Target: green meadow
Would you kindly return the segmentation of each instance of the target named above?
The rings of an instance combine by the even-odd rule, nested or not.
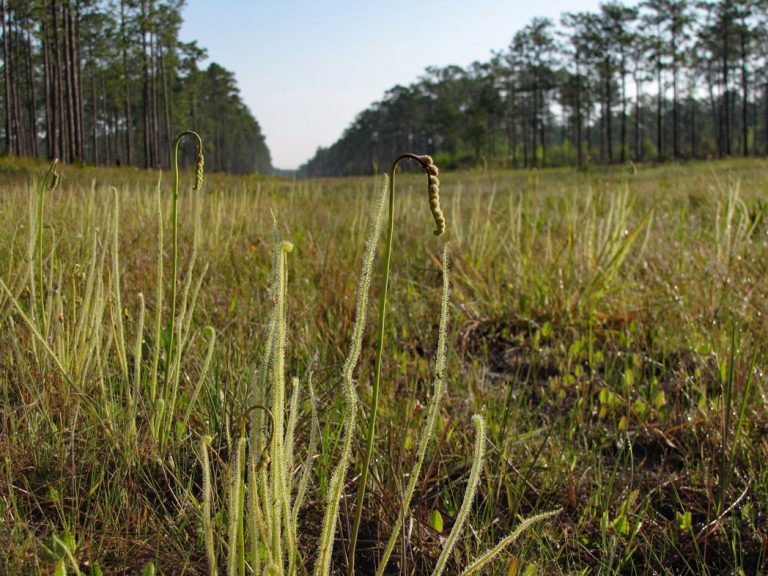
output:
[[[194,172],[182,173],[175,203],[173,173],[60,165],[52,172],[46,164],[4,159],[0,172],[0,574],[348,574],[358,497],[362,503],[354,560],[355,574],[761,574],[768,570],[768,330],[768,161],[753,159],[597,168],[440,173],[440,200],[446,232],[437,238],[424,173],[417,162],[402,163],[396,179],[391,263],[385,275],[388,196],[380,178],[288,179],[207,174],[197,191]],[[378,407],[368,467],[365,462],[379,346],[382,342]],[[384,276],[389,279],[381,333],[378,325]]]

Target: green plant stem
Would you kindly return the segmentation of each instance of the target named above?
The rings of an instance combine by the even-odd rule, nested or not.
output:
[[[443,251],[443,292],[442,297],[434,382],[433,395],[427,411],[428,415],[425,427],[418,445],[416,462],[411,470],[407,488],[402,502],[399,516],[391,530],[391,534],[376,571],[377,576],[382,576],[395,545],[401,528],[409,511],[411,500],[415,490],[426,455],[427,449],[433,437],[436,423],[444,388],[443,382],[445,362],[446,340],[448,317],[449,278],[448,265],[448,250],[446,244]]]
[[[45,192],[48,187],[59,159],[54,159],[40,184],[38,208],[37,237],[37,252],[39,303],[40,325],[42,335],[46,336],[46,320],[44,283],[43,264],[44,257],[43,252],[44,247],[43,240],[43,221]]]
[[[394,192],[395,174],[398,164],[405,159],[411,159],[420,162],[419,156],[411,153],[404,153],[397,157],[392,164],[389,175],[389,187],[388,220],[383,279],[379,303],[379,318],[377,336],[378,340],[371,405],[366,440],[366,450],[357,493],[354,523],[350,538],[347,576],[354,576],[355,557],[358,534],[361,520],[368,473],[372,457],[380,387],[381,365],[383,353],[385,334],[386,306],[393,239],[394,221]]]
[[[16,310],[19,315],[29,328],[32,334],[39,342],[45,351],[53,361],[69,386],[74,388],[76,392],[79,392],[74,381],[71,377],[69,372],[60,359],[48,343],[47,339],[39,332],[31,318],[25,312],[14,295],[2,279],[0,277],[0,287],[5,293],[9,301]]]
[[[162,339],[161,335],[162,325],[163,293],[163,261],[164,239],[162,205],[162,201],[160,191],[160,183],[158,180],[157,193],[158,248],[156,291],[155,295],[156,305],[154,331],[155,336],[154,339],[152,357],[152,366],[149,384],[149,403],[154,413],[156,410],[157,401],[158,369]],[[153,438],[157,439],[158,433],[154,423],[154,419],[150,417],[149,422]]]
[[[472,422],[475,428],[476,438],[473,459],[469,477],[460,509],[456,516],[454,525],[447,538],[434,570],[431,576],[440,576],[444,570],[450,555],[460,535],[467,518],[475,496],[483,465],[485,446],[485,425],[482,416],[475,414],[472,418]]]
[[[203,516],[204,538],[209,569],[209,576],[217,576],[217,568],[214,539],[213,540],[212,509],[211,502],[212,496],[210,459],[208,452],[212,438],[209,436],[204,436],[201,442],[202,465],[203,477]]]
[[[176,137],[174,147],[174,157],[173,171],[174,177],[173,186],[172,209],[172,267],[170,311],[170,315],[168,321],[168,342],[164,372],[164,381],[167,382],[169,373],[169,369],[172,363],[171,358],[174,346],[174,327],[176,311],[177,282],[178,260],[178,206],[179,184],[179,167],[178,163],[179,149],[180,144],[184,137],[189,136],[194,137],[197,141],[198,150],[202,150],[202,140],[198,133],[193,131],[183,131]]]
[[[346,403],[342,447],[338,463],[331,477],[326,496],[326,505],[319,548],[314,570],[315,576],[329,576],[331,572],[331,564],[336,526],[343,493],[344,481],[349,465],[352,448],[352,442],[356,427],[357,405],[357,395],[353,379],[354,370],[359,359],[366,321],[368,297],[375,254],[380,234],[381,213],[388,187],[388,177],[380,190],[371,222],[361,270],[354,327],[352,333],[351,347],[343,368],[343,386]],[[314,405],[314,394],[310,384],[310,394]]]
[[[469,576],[481,570],[489,563],[500,554],[502,550],[512,543],[525,531],[534,524],[545,519],[558,515],[562,510],[561,508],[556,510],[542,513],[523,520],[517,528],[510,534],[504,538],[495,546],[484,553],[469,565],[461,574],[461,576]]]

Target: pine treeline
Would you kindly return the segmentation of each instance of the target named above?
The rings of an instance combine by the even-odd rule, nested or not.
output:
[[[102,165],[128,165],[149,168],[169,168],[173,136],[182,129],[196,129],[206,142],[206,168],[236,173],[271,172],[271,158],[259,125],[240,98],[233,74],[214,62],[202,71],[198,65],[207,54],[194,43],[179,42],[183,0],[2,0],[2,70],[3,88],[0,92],[1,137],[2,153]],[[183,151],[182,164],[194,164],[194,151]]]
[[[485,62],[476,62],[467,67],[429,68],[415,84],[391,88],[381,101],[360,113],[338,141],[328,148],[321,148],[300,170],[306,176],[329,176],[372,173],[379,162],[396,156],[399,151],[412,149],[431,154],[439,165],[449,168],[490,164],[505,167],[527,167],[651,161],[757,155],[768,155],[768,3],[764,0],[644,0],[634,7],[613,1],[602,4],[598,12],[564,13],[559,26],[547,18],[537,18],[515,34],[509,47]]]

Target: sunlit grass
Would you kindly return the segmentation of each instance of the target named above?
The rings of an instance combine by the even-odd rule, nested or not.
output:
[[[358,573],[374,573],[394,526],[404,526],[388,569],[432,573],[460,510],[470,474],[471,413],[483,413],[487,446],[484,474],[460,542],[444,572],[457,573],[513,532],[522,518],[564,507],[564,514],[533,527],[482,570],[504,574],[510,565],[547,572],[657,573],[760,572],[766,569],[764,517],[768,492],[765,344],[768,164],[760,160],[622,170],[442,174],[441,193],[453,263],[443,406],[435,416],[435,443],[422,455],[419,441],[430,406],[439,321],[442,242],[427,239],[433,228],[424,216],[424,174],[399,177],[396,240],[392,261],[378,431],[361,531]],[[42,175],[44,165],[4,170],[0,214],[0,455],[0,573],[50,573],[58,561],[87,573],[92,565],[140,571],[151,562],[165,572],[207,573],[211,547],[223,573],[243,560],[250,567],[254,555],[231,526],[233,513],[244,527],[259,525],[246,480],[261,449],[240,458],[241,485],[234,485],[243,422],[252,421],[267,439],[267,415],[251,408],[264,392],[262,366],[275,296],[271,212],[292,244],[285,304],[285,375],[299,378],[306,393],[296,403],[294,471],[307,459],[311,420],[307,385],[311,372],[318,403],[318,445],[302,513],[287,518],[298,526],[296,563],[314,566],[328,494],[345,437],[343,367],[354,326],[359,273],[378,184],[372,180],[285,181],[211,176],[201,192],[184,191],[179,206],[179,290],[175,345],[168,347],[168,314],[170,250],[159,238],[170,230],[171,190],[153,173],[60,167],[61,183],[39,203],[39,187],[24,174]],[[358,416],[356,445],[339,512],[332,568],[341,574],[366,430]],[[356,380],[362,415],[370,409],[375,336],[363,340]],[[210,435],[211,497],[205,505],[200,438]],[[423,457],[422,476],[412,489],[408,472]],[[235,493],[244,493],[245,505],[227,513]],[[279,521],[260,498],[265,524]],[[403,500],[411,500],[409,521],[399,521]],[[210,507],[210,538],[206,542],[205,507]]]

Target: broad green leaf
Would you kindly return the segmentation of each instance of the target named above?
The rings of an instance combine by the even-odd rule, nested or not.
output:
[[[434,510],[429,514],[428,521],[428,525],[436,531],[441,533],[444,529],[444,525],[442,516],[438,510]]]

